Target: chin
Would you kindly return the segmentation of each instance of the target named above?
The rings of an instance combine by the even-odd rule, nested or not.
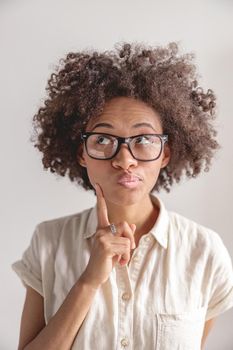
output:
[[[128,206],[136,204],[141,201],[143,196],[141,191],[121,191],[117,190],[119,191],[111,191],[111,192],[107,194],[108,191],[106,191],[106,197],[105,197],[107,201],[119,206]]]

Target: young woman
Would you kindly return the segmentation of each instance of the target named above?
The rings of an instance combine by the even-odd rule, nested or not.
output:
[[[80,213],[44,222],[37,225],[30,244],[20,261],[13,264],[14,269],[22,280],[27,290],[20,331],[19,349],[69,349],[88,350],[92,349],[171,350],[196,350],[201,349],[217,315],[233,306],[233,280],[231,259],[220,237],[215,232],[173,212],[168,212],[155,192],[164,187],[168,192],[174,182],[179,182],[182,176],[195,177],[203,170],[208,170],[214,152],[218,147],[212,122],[214,118],[215,97],[211,89],[205,93],[198,85],[192,56],[179,54],[177,45],[173,43],[165,47],[146,48],[142,45],[124,43],[111,52],[81,52],[68,54],[57,71],[49,78],[47,99],[34,118],[37,134],[35,145],[43,154],[44,167],[62,176],[67,174],[70,179],[95,192],[97,200],[96,206]]]

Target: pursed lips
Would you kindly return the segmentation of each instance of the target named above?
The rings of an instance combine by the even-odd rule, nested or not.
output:
[[[117,183],[119,184],[136,183],[140,181],[142,181],[141,177],[140,177],[137,175],[123,174],[125,175],[122,175],[118,178]]]

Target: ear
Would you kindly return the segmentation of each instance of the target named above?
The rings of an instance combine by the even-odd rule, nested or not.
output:
[[[162,161],[161,168],[165,168],[168,164],[170,160],[171,154],[170,148],[168,144],[169,143],[165,143],[163,151],[163,157]]]
[[[83,144],[81,144],[78,148],[77,154],[77,158],[78,162],[81,166],[86,167],[86,162],[84,156],[84,151]]]

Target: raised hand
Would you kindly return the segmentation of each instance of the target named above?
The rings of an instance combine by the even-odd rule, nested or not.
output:
[[[97,215],[98,223],[97,230],[94,237],[94,242],[88,264],[82,276],[83,279],[95,288],[97,288],[107,280],[113,268],[118,261],[122,266],[128,264],[130,257],[130,251],[135,248],[134,233],[136,225],[127,223],[126,221],[118,223],[114,223],[116,228],[116,235],[111,233],[106,202],[102,190],[98,184],[95,185],[97,200]]]

